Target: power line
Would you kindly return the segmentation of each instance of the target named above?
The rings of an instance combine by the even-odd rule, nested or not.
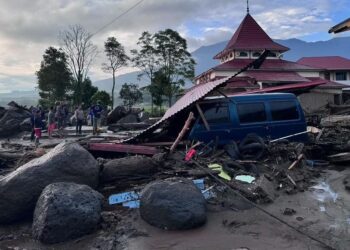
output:
[[[125,11],[116,17],[106,24],[100,28],[95,32],[90,36],[93,36],[95,35],[104,29],[108,26],[110,25],[120,18],[125,15],[132,10],[142,3],[145,0],[141,0],[135,4]]]

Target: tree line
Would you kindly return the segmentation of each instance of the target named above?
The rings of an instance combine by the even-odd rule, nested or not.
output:
[[[80,25],[75,25],[60,33],[59,38],[60,48],[50,47],[46,49],[41,62],[40,69],[36,72],[40,97],[39,104],[46,107],[52,106],[56,101],[69,100],[75,105],[82,105],[86,107],[99,100],[106,106],[114,107],[114,96],[116,80],[116,74],[121,67],[131,66],[140,69],[139,80],[142,76],[148,79],[150,84],[140,89],[136,83],[124,83],[119,93],[119,97],[123,100],[124,105],[131,107],[136,103],[142,102],[142,91],[147,91],[151,97],[152,111],[154,106],[161,107],[165,100],[170,107],[176,95],[180,94],[183,90],[186,80],[192,80],[194,76],[194,70],[195,62],[188,51],[186,40],[176,31],[169,29],[159,31],[153,34],[146,31],[142,33],[137,42],[137,49],[130,50],[130,56],[128,56],[123,45],[114,37],[108,37],[104,44],[105,61],[101,66],[103,71],[112,75],[112,88],[110,94],[105,91],[99,91],[97,87],[93,86],[89,77],[89,70],[98,53],[97,47],[92,41],[92,35]]]

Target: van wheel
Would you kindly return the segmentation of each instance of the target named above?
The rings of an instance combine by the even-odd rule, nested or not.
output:
[[[252,160],[258,160],[262,158],[265,154],[266,150],[266,146],[263,139],[259,136],[255,134],[248,134],[241,142],[239,145],[240,154],[243,159]]]

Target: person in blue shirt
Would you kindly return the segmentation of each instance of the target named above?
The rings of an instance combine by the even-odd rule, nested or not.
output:
[[[101,118],[101,114],[103,110],[103,108],[100,101],[98,101],[97,104],[92,107],[93,121],[93,135],[96,135],[98,133],[98,129],[100,125]]]

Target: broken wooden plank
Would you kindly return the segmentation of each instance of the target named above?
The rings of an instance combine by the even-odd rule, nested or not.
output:
[[[174,142],[170,149],[170,153],[172,153],[175,149],[183,137],[187,132],[189,128],[192,121],[192,120],[196,119],[194,117],[193,111],[192,113],[191,111],[182,129],[178,135],[178,136]]]
[[[305,155],[301,154],[300,154],[297,159],[298,160],[296,160],[292,163],[288,169],[289,170],[290,170],[296,166],[300,161],[303,157]]]
[[[196,107],[200,116],[207,131],[210,131],[210,128],[208,123],[201,108],[198,103],[196,103]]]
[[[89,143],[87,148],[91,151],[99,151],[125,153],[137,154],[148,155],[154,155],[161,152],[160,150],[154,147],[138,145],[128,144],[107,143]]]

